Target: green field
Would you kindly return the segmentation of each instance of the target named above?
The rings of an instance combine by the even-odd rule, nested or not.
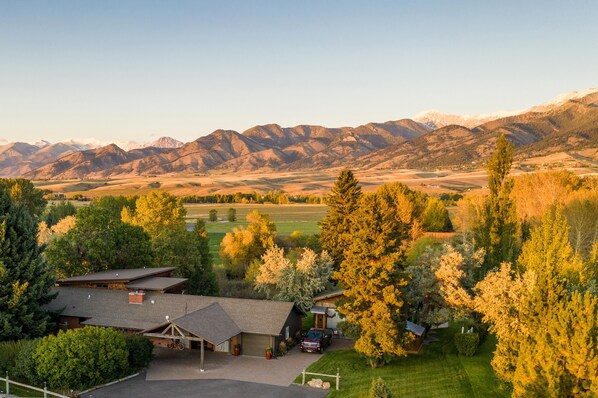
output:
[[[271,220],[275,223],[278,234],[286,235],[298,230],[305,234],[318,234],[320,230],[318,224],[327,212],[327,206],[323,205],[297,204],[283,205],[261,204],[184,204],[187,214],[187,223],[193,223],[197,218],[205,219],[210,242],[210,251],[213,256],[215,264],[220,264],[218,252],[220,248],[220,244],[225,234],[237,227],[247,227],[246,215],[254,210],[269,215]],[[230,222],[226,220],[229,208],[236,209],[237,222]],[[216,209],[219,222],[208,222],[209,210]]]
[[[398,359],[382,368],[373,369],[367,365],[365,360],[353,350],[344,350],[327,353],[316,362],[308,367],[307,371],[335,375],[338,367],[341,376],[340,391],[332,391],[329,397],[361,397],[366,395],[373,378],[382,377],[395,396],[399,397],[428,398],[486,397],[495,398],[509,397],[508,393],[496,378],[490,365],[495,343],[494,337],[489,336],[474,357],[458,356],[452,342],[453,335],[458,329],[458,325],[450,328],[432,331],[439,340],[426,346],[417,354]],[[301,375],[295,381],[301,384]]]

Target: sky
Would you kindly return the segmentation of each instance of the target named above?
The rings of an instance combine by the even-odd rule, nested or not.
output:
[[[598,1],[291,1],[200,1],[129,1],[125,0],[69,1],[0,0],[0,139],[10,142],[61,141],[73,138],[93,138],[107,142],[127,141],[148,142],[165,135],[187,142],[221,128],[243,131],[255,125],[277,123],[285,127],[306,124],[340,127],[407,118],[430,108],[456,114],[479,114],[527,108],[562,93],[598,86]]]

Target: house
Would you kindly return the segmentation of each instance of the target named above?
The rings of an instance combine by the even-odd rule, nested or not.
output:
[[[134,290],[155,291],[163,293],[179,293],[183,292],[186,278],[178,278],[170,277],[175,267],[163,267],[161,268],[151,268],[129,269],[110,270],[79,276],[72,277],[58,280],[56,285],[61,286],[92,288],[100,288],[116,290]]]
[[[314,304],[310,310],[314,317],[314,327],[319,328],[328,328],[333,329],[338,335],[337,324],[343,320],[337,309],[337,302],[345,297],[345,289],[336,288],[333,290],[322,294],[313,298]],[[417,352],[423,343],[425,336],[426,328],[409,321],[406,321],[406,329],[414,335],[414,342],[408,351],[412,352]]]
[[[336,302],[344,297],[344,289],[337,289],[324,293],[313,298],[314,304],[310,311],[314,316],[314,327],[319,328],[329,328],[336,330],[338,323],[342,321],[337,310]]]
[[[101,273],[62,280],[51,290],[58,296],[45,307],[56,315],[58,327],[63,330],[88,326],[113,327],[128,333],[137,333],[147,335],[156,346],[177,347],[184,349],[198,349],[201,353],[201,369],[203,369],[203,354],[205,349],[230,354],[236,344],[241,344],[241,355],[264,356],[265,348],[270,347],[276,352],[280,342],[301,332],[301,317],[306,315],[294,303],[263,300],[256,300],[166,293],[170,286],[179,282],[151,278],[180,279],[153,275],[148,275],[146,271],[124,273],[119,269],[118,276]],[[144,288],[132,290],[135,286]]]

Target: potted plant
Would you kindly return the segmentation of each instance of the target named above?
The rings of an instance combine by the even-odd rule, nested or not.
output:
[[[239,356],[241,351],[241,344],[238,343],[234,345],[233,351],[233,355],[235,356]]]
[[[287,350],[287,346],[285,341],[281,341],[279,345],[279,355],[284,356],[286,354]]]
[[[270,360],[272,357],[272,347],[267,347],[265,350],[265,356],[267,360]]]

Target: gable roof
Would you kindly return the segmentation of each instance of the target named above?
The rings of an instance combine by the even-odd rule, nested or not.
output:
[[[192,312],[174,320],[171,322],[177,325],[199,337],[202,337],[213,344],[218,345],[242,332],[242,331],[226,313],[218,303],[211,303],[208,307]]]
[[[136,280],[138,279],[174,271],[176,267],[163,267],[159,268],[144,268],[128,269],[110,270],[62,279],[57,281],[60,284],[78,283],[87,282],[124,282]]]
[[[137,330],[143,330],[163,324],[168,316],[170,320],[175,320],[193,312],[207,307],[214,303],[218,303],[221,308],[242,332],[267,335],[279,335],[283,328],[290,313],[294,311],[305,314],[291,302],[188,295],[151,292],[146,292],[143,305],[128,304],[128,291],[118,290],[71,287],[61,287],[52,287],[52,293],[58,293],[55,299],[45,306],[48,310],[67,316],[89,318],[83,323],[91,325],[122,327]]]

